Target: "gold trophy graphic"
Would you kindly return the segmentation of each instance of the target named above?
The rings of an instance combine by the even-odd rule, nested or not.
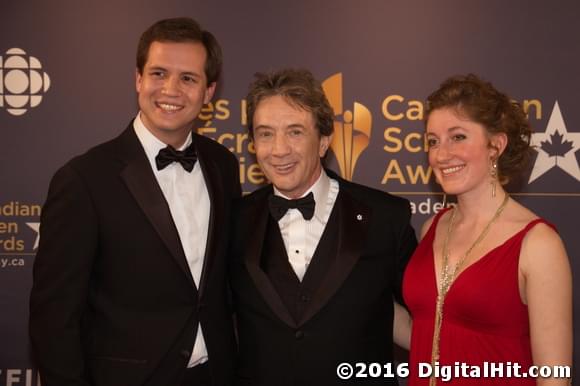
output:
[[[352,179],[357,160],[364,150],[368,147],[370,140],[372,119],[370,111],[363,105],[355,101],[353,111],[347,110],[343,110],[342,85],[342,73],[337,73],[328,78],[322,83],[322,87],[327,97],[336,117],[342,115],[342,121],[334,119],[334,136],[331,144],[331,148],[338,162],[340,170],[341,176],[347,180],[351,181]]]

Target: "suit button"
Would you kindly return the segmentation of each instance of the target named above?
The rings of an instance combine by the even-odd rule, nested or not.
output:
[[[305,334],[304,333],[303,331],[299,330],[295,332],[295,337],[298,341],[299,340],[303,339]]]
[[[300,296],[300,300],[303,302],[307,302],[311,299],[310,298],[309,296],[305,294],[301,294]]]
[[[188,359],[192,356],[191,355],[190,351],[189,351],[185,349],[184,349],[179,352],[179,354],[183,357]]]

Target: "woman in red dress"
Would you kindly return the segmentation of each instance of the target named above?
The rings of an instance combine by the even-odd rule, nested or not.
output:
[[[426,114],[426,136],[429,147],[428,158],[437,180],[446,194],[457,195],[457,205],[441,211],[424,224],[421,234],[422,240],[406,269],[403,291],[412,319],[409,385],[568,385],[571,379],[535,377],[535,366],[572,366],[572,290],[570,266],[563,244],[554,227],[511,198],[502,186],[522,169],[530,153],[531,130],[523,109],[507,96],[474,75],[451,77],[429,96]],[[551,369],[542,369],[544,375]]]

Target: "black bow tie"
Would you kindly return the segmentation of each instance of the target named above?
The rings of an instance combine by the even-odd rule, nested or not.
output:
[[[185,170],[189,172],[193,170],[195,163],[197,160],[195,149],[192,142],[192,144],[182,151],[177,150],[170,145],[160,150],[158,154],[155,159],[157,168],[158,170],[162,170],[170,164],[174,162],[180,163]]]
[[[315,208],[315,202],[312,191],[306,196],[299,199],[288,200],[280,196],[272,195],[269,197],[268,201],[270,212],[276,221],[279,221],[286,213],[290,209],[298,209],[305,220],[309,220],[313,217]]]

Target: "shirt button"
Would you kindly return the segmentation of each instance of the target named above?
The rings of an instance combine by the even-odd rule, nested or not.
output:
[[[299,330],[295,332],[295,338],[298,340],[300,340],[304,338],[304,332],[300,330]]]

